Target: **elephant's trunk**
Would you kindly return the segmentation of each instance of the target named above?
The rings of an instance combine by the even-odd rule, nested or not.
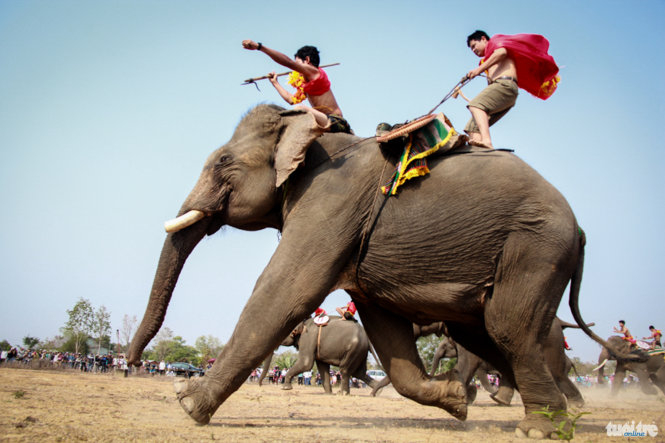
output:
[[[128,354],[128,364],[139,365],[142,352],[159,330],[164,320],[169,302],[181,271],[188,256],[205,234],[208,224],[202,222],[181,231],[168,235],[163,246],[154,280],[148,305],[141,323],[131,343]]]

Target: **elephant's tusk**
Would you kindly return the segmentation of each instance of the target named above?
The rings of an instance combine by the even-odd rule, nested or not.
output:
[[[600,365],[592,370],[592,371],[596,371],[603,367],[606,363],[607,363],[608,359],[605,359]]]
[[[183,229],[191,225],[204,218],[207,215],[203,212],[198,210],[191,210],[186,213],[174,219],[165,222],[164,224],[166,232],[173,233]]]

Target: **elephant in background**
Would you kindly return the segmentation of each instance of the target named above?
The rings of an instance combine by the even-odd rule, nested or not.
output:
[[[447,334],[447,330],[443,322],[437,322],[426,325],[413,324],[413,331],[414,341],[421,337],[425,337],[433,334],[439,337]],[[369,396],[375,397],[380,390],[391,383],[389,376],[386,376],[378,382],[373,388]],[[431,377],[433,377],[432,373]]]
[[[508,380],[504,380],[499,372],[483,359],[467,350],[448,336],[444,336],[437,349],[433,358],[430,377],[434,378],[440,362],[441,358],[457,358],[457,362],[452,371],[467,388],[467,404],[472,404],[477,394],[476,386],[472,382],[474,375],[479,379],[483,388],[489,392],[492,399],[502,405],[510,405],[514,394],[515,387]],[[566,322],[556,317],[553,322],[545,342],[544,353],[548,368],[554,377],[559,389],[566,397],[568,402],[578,407],[583,406],[584,402],[582,395],[574,384],[568,377],[569,371],[575,367],[564,352],[564,343],[563,328],[579,328],[578,325]],[[490,373],[498,375],[501,379],[498,389],[490,384],[487,375]],[[442,335],[446,335],[447,330],[445,326],[436,328],[435,324],[421,329],[426,332],[433,329],[443,331]],[[386,376],[372,393],[389,383]],[[595,323],[588,323],[588,328]]]
[[[446,358],[458,358],[458,350],[454,341],[448,337],[444,337],[438,346],[433,357],[432,366],[429,376],[434,380],[435,374],[441,359]],[[476,374],[481,382],[482,386],[489,392],[496,391],[489,382],[487,375],[491,372],[498,375],[497,371],[484,361],[480,361],[482,362],[476,370]],[[471,404],[475,400],[477,393],[474,384],[467,384],[466,390],[467,400],[467,404]],[[377,383],[370,394],[375,397],[382,388],[390,384],[390,378],[387,376]],[[422,336],[427,336],[427,333]]]
[[[444,320],[452,338],[473,353],[481,355],[519,388],[526,412],[515,433],[535,437],[550,436],[555,428],[549,419],[533,412],[548,406],[554,410],[566,410],[566,401],[545,365],[542,346],[565,290],[570,282],[570,308],[577,324],[583,324],[578,305],[584,254],[585,237],[564,197],[540,175],[512,153],[464,146],[453,154],[428,157],[429,175],[402,185],[397,197],[382,197],[378,188],[389,180],[401,153],[382,148],[376,139],[338,133],[324,133],[310,113],[261,104],[244,115],[229,142],[209,155],[198,181],[182,205],[164,241],[146,311],[129,348],[128,363],[138,365],[142,351],[159,330],[186,259],[205,235],[212,235],[225,225],[250,231],[272,227],[282,233],[279,245],[254,287],[230,339],[204,378],[175,383],[180,406],[197,422],[206,425],[223,402],[244,383],[252,371],[335,289],[345,289],[355,304],[367,334],[397,392],[421,404],[442,408],[463,421],[467,414],[465,387],[457,380],[430,380],[420,359],[413,337],[412,323],[427,324]],[[603,345],[605,341],[586,327],[585,333]]]
[[[544,355],[548,369],[554,378],[560,391],[566,396],[568,402],[578,408],[584,406],[584,400],[580,392],[573,382],[567,377],[571,369],[575,369],[572,362],[565,353],[563,329],[568,327],[575,328],[580,326],[560,320],[557,316],[553,322],[544,344]],[[448,353],[443,356],[449,358],[457,355],[457,363],[453,370],[459,375],[460,379],[467,387],[467,397],[475,396],[475,387],[471,382],[474,375],[478,375],[483,382],[482,372],[485,373],[484,381],[487,381],[487,372],[496,371],[480,357],[470,352],[458,343],[449,338],[444,338],[445,345],[444,350]],[[510,405],[514,394],[515,388],[510,379],[500,378],[499,390],[491,390],[484,386],[490,393],[492,399],[502,405]],[[450,351],[451,347],[456,347],[456,354]],[[592,322],[586,326],[593,326]],[[480,368],[481,374],[477,374]]]
[[[489,383],[488,375],[491,374],[500,377],[500,373],[485,361],[474,355],[456,343],[450,337],[444,337],[437,348],[433,357],[430,374],[430,377],[435,377],[436,372],[442,359],[447,358],[457,358],[457,362],[453,370],[459,377],[462,382],[469,379],[466,385],[467,393],[467,403],[471,405],[477,396],[476,387],[470,380],[475,376],[480,382],[482,387],[492,395],[496,394],[498,388]],[[472,371],[475,366],[475,371],[471,372],[471,377],[469,378],[467,373],[459,374],[459,368],[466,367],[466,371]],[[473,365],[467,362],[473,360]]]
[[[598,363],[598,384],[604,384],[604,365],[609,360],[617,360],[617,364],[613,381],[611,385],[611,393],[616,396],[620,391],[623,385],[623,380],[627,371],[633,372],[637,375],[642,392],[649,395],[655,395],[657,392],[653,385],[657,386],[665,395],[665,361],[663,354],[650,355],[646,362],[639,362],[624,360],[626,359],[616,358],[604,347],[599,354]],[[645,354],[645,351],[632,349],[631,344],[625,340],[620,336],[611,336],[606,341],[612,345],[614,349],[620,349],[625,353],[633,352],[638,353]]]
[[[371,348],[369,341],[363,328],[358,322],[345,320],[338,316],[330,316],[329,322],[324,326],[317,325],[312,318],[305,320],[296,327],[286,339],[282,341],[281,346],[294,346],[298,351],[298,357],[293,367],[291,367],[285,376],[283,389],[292,389],[292,379],[299,374],[312,368],[315,361],[322,378],[323,389],[326,393],[331,394],[332,390],[330,379],[330,365],[340,367],[341,381],[340,393],[349,394],[349,378],[354,377],[361,380],[373,388],[378,382],[367,375],[367,355]],[[272,354],[264,361],[262,375],[259,380],[259,385],[267,373],[272,358]]]

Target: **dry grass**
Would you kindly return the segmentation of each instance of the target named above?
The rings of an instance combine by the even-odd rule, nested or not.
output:
[[[288,442],[487,442],[510,442],[516,440],[514,429],[523,415],[523,409],[517,397],[511,407],[496,406],[484,391],[480,391],[476,403],[470,407],[467,421],[460,422],[441,410],[420,405],[399,396],[389,386],[376,398],[369,397],[369,389],[352,389],[351,396],[326,396],[320,387],[294,386],[294,391],[283,391],[278,387],[246,384],[220,407],[208,426],[198,426],[180,409],[172,390],[172,378],[90,374],[58,371],[0,368],[0,441],[123,441],[161,441]],[[647,437],[642,441],[665,441],[665,402],[662,395],[646,397],[631,389],[620,400],[610,398],[605,389],[583,390],[587,404],[582,410],[592,413],[583,417],[578,424],[575,441],[594,442],[616,441],[627,442],[626,438],[607,438],[605,427],[609,421],[623,423],[632,421],[657,424],[661,433],[655,439]]]

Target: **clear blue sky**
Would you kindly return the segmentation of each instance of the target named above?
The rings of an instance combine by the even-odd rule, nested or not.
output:
[[[24,336],[54,337],[67,319],[67,312],[81,296],[112,311],[112,330],[120,328],[124,314],[143,316],[163,239],[163,221],[173,217],[195,182],[207,155],[230,138],[235,125],[248,109],[261,102],[283,103],[267,82],[260,90],[239,84],[246,78],[284,70],[262,54],[241,49],[241,40],[250,38],[291,55],[305,43],[319,47],[323,63],[338,62],[342,65],[328,70],[336,97],[357,135],[371,136],[378,121],[398,122],[419,116],[435,105],[478,60],[466,46],[466,36],[478,28],[490,33],[540,33],[551,41],[550,51],[561,68],[561,88],[545,102],[522,93],[515,108],[493,130],[494,146],[512,148],[566,196],[589,238],[580,306],[585,320],[596,322],[595,331],[606,337],[621,317],[636,336],[647,335],[650,323],[665,329],[662,279],[665,274],[663,221],[665,180],[663,49],[658,33],[665,15],[664,1],[457,2],[445,1],[345,1],[305,3],[256,1],[0,1],[0,205],[3,215],[0,225],[0,338],[19,345]],[[184,268],[164,324],[192,345],[198,336],[212,334],[226,343],[257,278],[278,244],[276,231],[248,232],[226,229],[199,244]],[[600,347],[579,332],[567,333],[575,357],[594,361]],[[441,109],[461,129],[469,116],[463,102],[450,100]],[[336,292],[323,304],[329,311],[349,300],[346,293]],[[479,78],[464,89],[471,97],[484,86]],[[559,312],[562,318],[572,320],[565,295]]]

